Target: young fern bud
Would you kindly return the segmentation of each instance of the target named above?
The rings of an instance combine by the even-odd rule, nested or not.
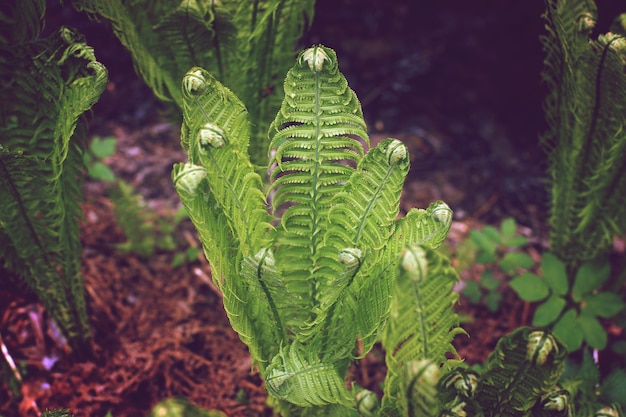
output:
[[[542,409],[545,410],[565,412],[570,408],[570,395],[568,391],[563,389],[557,389],[542,396],[540,404]],[[567,415],[567,412],[562,414]]]
[[[428,263],[426,257],[426,252],[419,246],[415,245],[404,249],[401,253],[401,266],[405,272],[406,272],[410,279],[417,283],[423,282],[426,278],[428,271]]]
[[[360,249],[356,248],[345,248],[338,252],[338,260],[349,268],[353,268],[357,266],[361,263],[362,253]]]
[[[185,75],[183,79],[183,92],[189,96],[197,96],[201,94],[206,90],[207,86],[207,82],[200,69],[198,68],[194,68]]]
[[[558,353],[558,344],[552,335],[544,331],[534,331],[528,335],[527,354],[527,359],[539,365],[544,365],[548,357],[553,352]]]
[[[407,148],[400,140],[394,139],[388,146],[386,152],[387,160],[390,166],[397,166],[402,163],[406,161],[408,156],[408,152]]]
[[[357,412],[358,411],[360,416],[367,417],[374,417],[378,415],[378,411],[380,408],[380,401],[374,392],[364,389],[355,394]]]
[[[597,411],[594,415],[594,417],[622,417],[622,413],[620,411],[617,407],[619,407],[618,405],[615,405],[611,406],[605,407],[600,410]]]
[[[218,126],[212,123],[208,122],[199,130],[196,139],[199,145],[201,150],[206,150],[207,147],[220,148],[224,147],[227,143],[227,140],[224,131]]]
[[[304,51],[300,58],[300,64],[302,65],[304,60],[307,63],[311,71],[316,72],[320,72],[322,69],[325,62],[330,60],[330,58],[323,48],[316,46]]]
[[[268,248],[264,248],[257,252],[254,256],[255,261],[259,263],[261,266],[261,264],[270,268],[274,267],[275,265],[275,260],[274,255],[272,250]]]
[[[464,399],[472,399],[477,389],[479,381],[479,377],[478,373],[470,369],[460,368],[456,368],[447,374],[440,382],[440,393],[444,398],[445,402],[451,401],[454,397],[458,396]]]
[[[207,172],[205,168],[200,166],[189,163],[185,163],[175,175],[173,179],[174,185],[178,193],[193,196],[197,195],[200,184],[207,176]]]

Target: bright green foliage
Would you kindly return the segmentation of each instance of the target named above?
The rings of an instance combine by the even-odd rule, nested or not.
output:
[[[382,336],[382,342],[386,352],[387,373],[385,383],[385,395],[382,406],[383,415],[395,415],[393,410],[411,415],[421,415],[434,410],[427,404],[436,403],[436,391],[431,384],[420,383],[420,378],[434,379],[435,385],[438,378],[439,367],[446,362],[447,353],[457,354],[451,343],[455,335],[464,332],[458,327],[458,318],[453,308],[459,298],[453,288],[458,279],[456,272],[450,265],[449,260],[439,253],[425,246],[410,246],[401,253],[400,269],[393,295],[389,321]]]
[[[294,49],[297,41],[313,18],[314,0],[140,0],[130,2],[119,0],[72,0],[75,8],[99,15],[111,22],[116,35],[131,53],[137,72],[161,99],[174,101],[179,108],[183,106],[183,96],[180,89],[180,81],[190,68],[196,66],[204,68],[223,84],[233,90],[250,111],[252,142],[249,150],[253,163],[260,165],[266,165],[267,131],[270,120],[279,108],[283,95],[282,86],[278,83],[291,65],[295,56]]]
[[[499,290],[503,277],[513,277],[519,273],[532,267],[535,263],[530,256],[523,252],[517,250],[527,244],[527,239],[517,234],[517,224],[513,218],[508,218],[502,221],[499,229],[489,225],[485,226],[482,230],[470,230],[470,239],[461,242],[457,250],[457,256],[460,262],[459,271],[475,263],[485,265],[485,270],[481,275],[480,281],[466,280],[461,294],[475,304],[483,302],[490,311],[494,312],[498,310],[502,296]]]
[[[600,318],[611,318],[623,310],[626,304],[618,294],[601,290],[602,285],[609,278],[610,268],[608,261],[600,262],[589,262],[582,264],[576,272],[574,281],[570,288],[565,264],[552,254],[547,252],[542,255],[541,265],[542,273],[541,277],[532,273],[526,273],[512,280],[510,285],[524,301],[541,302],[534,313],[533,326],[549,326],[570,351],[578,350],[583,342],[596,349],[604,349],[607,342],[606,332],[598,320]]]
[[[546,22],[547,34],[541,38],[546,52],[543,75],[550,91],[545,103],[545,111],[549,129],[541,138],[550,159],[549,171],[552,190],[550,247],[552,252],[564,262],[569,274],[585,262],[592,261],[605,254],[612,244],[614,235],[623,234],[626,229],[626,133],[623,116],[626,112],[626,83],[624,51],[626,39],[616,34],[608,34],[591,41],[589,36],[596,22],[596,6],[592,0],[547,0]]]
[[[184,113],[182,144],[189,154],[189,162],[174,166],[173,182],[200,236],[205,254],[212,265],[213,279],[224,295],[224,305],[234,329],[248,346],[272,397],[271,401],[283,415],[356,415],[356,390],[347,390],[345,381],[348,365],[356,355],[369,352],[387,318],[397,273],[398,255],[404,246],[420,244],[430,249],[441,245],[451,225],[451,210],[442,202],[433,203],[427,210],[411,210],[403,219],[397,219],[400,194],[409,166],[408,149],[396,139],[387,139],[363,155],[368,139],[359,102],[339,70],[333,50],[317,45],[301,53],[285,79],[285,98],[270,130],[269,187],[264,195],[264,183],[249,160],[250,123],[245,105],[206,70],[193,67],[183,79]],[[447,301],[433,338],[448,339],[448,345],[428,348],[439,357],[449,349],[450,326],[456,326],[446,286],[432,293]],[[441,260],[433,260],[433,270],[446,269]],[[356,352],[356,339],[362,339],[363,352]]]
[[[80,186],[83,175],[82,148],[78,139],[83,131],[77,125],[79,117],[93,105],[105,88],[108,72],[95,58],[93,51],[85,42],[82,36],[72,29],[64,27],[45,39],[33,40],[42,26],[43,2],[20,1],[8,4],[8,8],[3,8],[1,19],[13,23],[3,27],[1,38],[12,42],[0,44],[0,76],[3,88],[0,92],[0,253],[5,268],[15,271],[37,294],[79,357],[88,354],[90,333],[87,319],[80,268],[81,250],[77,220],[83,215],[79,203],[82,198]]]

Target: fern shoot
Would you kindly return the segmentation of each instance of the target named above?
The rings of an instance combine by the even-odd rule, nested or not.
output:
[[[442,202],[433,203],[427,210],[415,210],[398,220],[399,199],[410,162],[405,144],[390,138],[367,152],[368,138],[359,101],[339,70],[334,50],[317,45],[300,53],[284,82],[285,97],[269,131],[269,186],[264,194],[264,183],[249,160],[246,150],[250,143],[250,120],[244,104],[209,72],[196,66],[182,79],[183,109],[182,144],[189,154],[189,162],[175,165],[172,180],[199,234],[207,257],[213,267],[213,279],[224,294],[224,305],[232,325],[246,343],[278,410],[285,415],[355,415],[357,391],[345,388],[348,364],[357,356],[365,354],[376,341],[388,317],[397,273],[398,256],[403,247],[417,243],[433,249],[441,244],[451,225],[451,210]],[[441,331],[451,335],[449,326],[457,326],[449,307],[451,321],[441,321]],[[364,351],[356,352],[356,341],[363,341]]]
[[[78,122],[81,115],[92,106],[104,90],[107,80],[107,71],[95,58],[93,50],[75,29],[63,27],[45,39],[34,39],[43,24],[41,11],[45,9],[43,2],[22,2],[9,8],[14,15],[2,16],[2,20],[20,24],[19,20],[13,20],[22,13],[29,13],[30,26],[9,32],[17,37],[12,39],[3,32],[2,39],[12,41],[0,45],[0,77],[4,87],[0,93],[0,140],[0,233],[5,237],[0,245],[4,266],[16,272],[38,296],[67,339],[76,356],[81,359],[90,354],[90,329],[88,323],[80,265],[81,259],[81,248],[77,221],[82,217],[80,184],[83,177],[82,146],[79,141],[82,131]]]

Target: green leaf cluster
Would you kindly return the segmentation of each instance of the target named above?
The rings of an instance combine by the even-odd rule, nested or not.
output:
[[[485,269],[482,273],[479,281],[467,280],[461,294],[475,304],[484,302],[489,311],[498,311],[502,295],[499,289],[505,277],[513,277],[522,271],[532,267],[535,263],[528,254],[517,250],[527,245],[527,239],[517,233],[517,224],[513,218],[507,218],[501,222],[499,229],[490,225],[485,226],[482,230],[471,230],[468,239],[460,243],[457,249],[457,257],[459,261],[458,269],[462,270],[475,263],[484,265]]]
[[[87,168],[87,172],[90,178],[106,182],[114,182],[116,178],[112,170],[102,160],[114,154],[118,138],[112,137],[101,138],[94,135],[86,151],[83,155],[83,161]]]
[[[610,318],[623,311],[626,304],[618,294],[600,289],[610,276],[610,266],[607,260],[603,262],[589,262],[582,264],[577,271],[571,285],[566,270],[566,265],[553,254],[548,252],[543,254],[541,262],[542,277],[532,273],[526,273],[512,280],[510,285],[524,301],[541,302],[534,313],[533,326],[550,326],[555,334],[559,337],[570,351],[578,350],[583,342],[595,349],[605,349],[607,342],[607,334],[599,319]]]
[[[0,32],[0,78],[3,88],[0,92],[0,253],[4,268],[14,272],[36,293],[67,339],[78,358],[90,353],[90,336],[80,270],[81,250],[77,220],[82,217],[80,187],[83,176],[83,147],[80,140],[83,132],[79,119],[97,101],[107,82],[107,71],[96,59],[92,48],[87,45],[83,37],[72,28],[64,27],[46,38],[38,38],[46,5],[44,1],[8,2],[0,12],[0,18],[4,23]]]
[[[285,415],[355,415],[357,390],[347,390],[345,380],[350,361],[367,353],[378,339],[391,309],[401,249],[413,245],[423,249],[434,274],[411,302],[406,314],[422,309],[423,328],[406,326],[406,320],[398,316],[387,331],[389,343],[399,344],[402,338],[409,337],[413,346],[427,346],[426,355],[434,354],[440,361],[452,348],[449,343],[458,321],[451,307],[456,298],[450,293],[457,274],[431,250],[442,243],[451,225],[452,211],[440,201],[423,210],[414,209],[399,219],[398,205],[409,162],[407,147],[398,140],[388,138],[365,154],[368,138],[360,104],[339,70],[334,50],[317,45],[300,53],[284,82],[285,98],[269,130],[269,188],[249,160],[250,122],[246,106],[204,68],[192,68],[182,80],[183,120],[181,142],[189,155],[189,162],[175,165],[172,175],[176,189],[199,234],[205,254],[212,265],[212,278],[224,295],[224,306],[232,325],[249,348],[278,410]],[[438,285],[438,270],[449,284]],[[400,349],[401,361],[411,352]],[[433,339],[417,341],[426,334]]]

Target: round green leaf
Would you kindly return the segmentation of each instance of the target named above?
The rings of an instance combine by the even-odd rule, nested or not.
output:
[[[545,282],[537,275],[530,273],[525,273],[511,281],[510,285],[523,300],[532,302],[541,300],[545,298],[549,295],[549,289]]]
[[[570,353],[579,349],[582,345],[583,335],[578,323],[576,311],[574,309],[570,309],[561,317],[553,327],[552,331],[566,347]]]
[[[614,316],[622,310],[626,305],[617,294],[602,292],[585,298],[586,308],[594,315],[606,318],[609,318]]]
[[[504,256],[500,262],[500,266],[505,272],[510,273],[515,272],[517,268],[527,269],[533,266],[534,262],[531,257],[527,254],[522,252],[507,252]]]
[[[566,271],[565,264],[554,255],[550,253],[543,253],[541,261],[541,268],[543,277],[554,292],[559,295],[564,295],[568,293],[569,285]]]
[[[472,230],[470,233],[470,237],[471,241],[475,243],[480,250],[490,254],[494,254],[496,250],[498,242],[492,239],[485,233],[481,231]]]
[[[115,181],[115,175],[111,169],[106,165],[101,162],[95,162],[94,164],[88,167],[88,173],[91,178],[102,181],[107,182],[111,182]]]
[[[485,300],[485,306],[486,304],[488,310],[492,312],[494,312],[498,311],[501,299],[502,299],[502,295],[498,292],[494,291],[491,291],[486,295]]]
[[[503,220],[501,224],[500,229],[502,237],[506,239],[511,237],[515,234],[517,227],[516,223],[514,218],[506,218],[508,219]]]
[[[528,242],[527,238],[522,236],[514,236],[509,239],[503,242],[506,247],[513,248],[525,246]]]
[[[601,286],[609,276],[610,272],[610,265],[606,262],[597,262],[593,263],[589,262],[582,265],[577,271],[573,287],[573,299],[578,302],[585,298],[585,296]]]
[[[604,349],[607,344],[607,335],[605,330],[596,318],[590,315],[582,314],[578,319],[585,340],[592,348],[600,350]]]
[[[546,326],[554,322],[558,318],[566,304],[566,300],[561,297],[557,295],[553,295],[543,303],[537,307],[533,319],[533,325],[538,326]]]
[[[114,137],[108,137],[101,139],[98,137],[94,137],[91,142],[90,147],[91,152],[98,158],[104,158],[113,155],[115,151],[117,139]]]

